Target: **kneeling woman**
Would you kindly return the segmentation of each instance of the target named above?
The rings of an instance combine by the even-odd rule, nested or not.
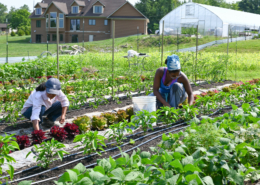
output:
[[[167,64],[167,68],[162,67],[158,69],[157,70],[155,75],[153,88],[153,92],[150,96],[156,96],[157,100],[157,108],[159,108],[163,106],[173,107],[177,108],[179,104],[184,102],[188,96],[188,101],[189,105],[193,105],[193,95],[191,86],[186,75],[182,72],[181,71],[181,67],[179,57],[176,55],[170,55],[172,56],[168,56],[165,62]]]
[[[55,78],[51,78],[45,83],[43,83],[36,88],[31,94],[28,99],[25,103],[21,112],[23,116],[29,119],[31,119],[33,126],[34,130],[38,130],[40,129],[40,125],[43,121],[43,116],[47,116],[44,120],[44,124],[45,124],[49,127],[53,126],[57,118],[61,116],[60,121],[62,125],[65,121],[65,117],[69,103],[68,99],[65,94],[61,91],[61,85],[59,80]]]

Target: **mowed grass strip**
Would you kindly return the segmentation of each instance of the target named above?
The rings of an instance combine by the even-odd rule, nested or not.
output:
[[[234,41],[229,43],[229,52],[231,53],[235,53],[237,49],[238,54],[239,53],[253,53],[260,52],[260,40],[258,39],[254,40],[249,40],[241,41],[237,41],[237,43]],[[225,44],[215,45],[204,49],[199,52],[221,52],[226,53],[227,51],[227,45],[225,42]]]
[[[115,52],[122,52],[127,54],[127,51],[131,49],[144,53],[148,53],[161,51],[161,47],[162,37],[154,35],[148,36],[150,35],[134,35],[115,39]],[[9,35],[8,38],[8,57],[24,57],[29,56],[39,56],[42,52],[47,51],[47,43],[30,43],[31,36],[17,36],[17,35],[13,37]],[[111,53],[112,49],[112,39],[108,39],[104,40],[91,42],[85,42],[84,46],[87,50],[87,52],[93,52],[97,53],[104,52]],[[176,36],[164,36],[164,52],[170,51],[177,50]],[[179,49],[192,47],[196,46],[196,38],[184,37],[179,37]],[[0,38],[0,57],[6,57],[6,35],[2,35]],[[215,37],[210,36],[206,36],[199,40],[199,44],[204,44],[215,40]],[[48,50],[52,53],[57,52],[57,48],[56,44],[52,43],[48,45]],[[66,45],[78,45],[83,46],[83,41],[78,43],[66,43]],[[124,44],[128,46],[127,48],[123,48]],[[61,45],[65,45],[62,42]]]

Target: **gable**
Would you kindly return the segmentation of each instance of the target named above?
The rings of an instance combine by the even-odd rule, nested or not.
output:
[[[103,6],[103,4],[102,4],[98,1],[94,4],[92,5],[95,6]]]
[[[64,13],[62,12],[53,4],[51,4],[48,9],[47,12],[44,13],[47,14],[51,12]]]
[[[124,5],[114,13],[111,15],[109,16],[124,16],[139,17],[141,16],[145,18],[142,14],[131,5],[128,3],[127,3]]]
[[[74,2],[71,6],[79,6],[75,1]]]

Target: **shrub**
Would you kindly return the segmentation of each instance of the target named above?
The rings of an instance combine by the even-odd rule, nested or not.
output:
[[[31,143],[28,136],[27,135],[23,135],[21,136],[17,135],[16,138],[17,142],[19,146],[20,150],[28,147],[32,144]]]
[[[30,35],[31,34],[29,30],[27,30],[26,32],[25,30],[25,35]]]
[[[73,124],[67,123],[66,124],[64,127],[65,131],[67,132],[69,137],[73,137],[79,134],[79,128],[76,124],[72,123]]]
[[[41,144],[42,143],[44,139],[48,139],[45,137],[45,132],[44,132],[41,130],[35,130],[30,134],[32,135],[31,138],[33,140],[33,144]]]
[[[91,119],[87,116],[83,116],[79,117],[77,119],[73,120],[73,123],[77,125],[78,127],[79,125],[79,128],[80,132],[84,133],[89,130],[90,130],[91,126]]]
[[[127,117],[127,114],[125,110],[118,110],[117,112],[118,122],[122,122],[127,119],[128,115]]]
[[[68,134],[65,130],[65,129],[58,126],[53,126],[50,130],[50,134],[48,134],[56,140],[61,142],[65,140],[66,137],[67,139],[67,134]]]
[[[11,33],[11,36],[15,36],[15,32],[13,30]]]
[[[25,32],[22,30],[20,30],[17,32],[19,36],[21,36],[25,35]]]
[[[92,121],[92,125],[93,129],[102,130],[103,130],[106,125],[107,127],[107,121],[105,117],[101,116],[93,116]]]
[[[117,120],[117,117],[115,113],[112,113],[109,112],[105,113],[100,114],[107,119],[107,126],[114,124]]]

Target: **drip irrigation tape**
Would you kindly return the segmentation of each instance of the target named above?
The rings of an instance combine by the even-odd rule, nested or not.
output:
[[[75,162],[86,159],[93,156],[97,155],[97,153],[95,153],[90,155],[74,160],[69,162],[58,166],[48,170],[35,174],[22,178],[12,181],[8,182],[11,183],[12,183],[28,179],[36,176],[39,175],[56,170],[60,168]],[[170,129],[178,126],[185,125],[186,123],[185,121],[184,123],[172,126],[172,127],[165,128],[165,129],[154,132],[138,138],[134,140],[136,141],[144,138],[162,131]],[[118,147],[113,147],[115,148],[112,148],[104,151],[106,152],[114,150],[118,149],[116,148]],[[120,146],[121,147],[122,147],[130,143],[126,143]],[[104,153],[102,150],[101,153]],[[4,184],[6,183],[2,184],[2,185],[6,185]],[[180,129],[182,129],[181,127]]]
[[[160,135],[154,137],[134,147],[123,152],[125,153],[129,152],[149,142],[158,138],[159,137],[160,137],[164,134],[160,134]],[[60,174],[59,176],[53,177],[42,181],[38,181],[31,184],[33,185],[34,184],[37,184],[41,182],[45,182],[51,180],[61,177],[64,174]],[[185,128],[190,127],[188,126],[180,128],[164,133],[165,134],[166,134],[180,130],[181,130]],[[97,163],[95,163],[85,166],[87,168],[97,165]],[[112,157],[113,158],[115,158],[121,155],[121,153],[118,154]],[[187,124],[185,123],[187,122],[183,123],[183,124]]]
[[[29,176],[22,178],[10,182],[8,183],[12,183],[28,179],[35,176],[39,175],[56,170],[60,168],[70,164],[96,155],[98,154],[96,153],[89,155],[69,162],[56,167],[39,173]],[[160,130],[135,139],[135,141],[139,140],[154,134],[179,126],[184,125],[188,122],[185,122],[180,124],[165,128],[165,129]],[[133,150],[138,147],[143,145],[163,135],[161,134],[159,135],[154,137],[149,140],[134,147],[124,152],[128,152]],[[60,174],[58,177],[55,177],[32,183],[32,185],[35,184],[42,182],[45,182],[50,180],[55,179],[61,176]],[[183,129],[188,127],[190,126],[186,126],[186,127],[179,128],[172,131],[170,131],[163,134],[165,134]],[[218,110],[207,116],[211,116],[219,112],[222,109],[218,109]],[[114,150],[115,150],[119,147],[115,147],[107,150],[104,151],[106,152]],[[95,163],[85,166],[87,168],[97,164]],[[122,147],[130,143],[126,143],[120,146],[121,147]],[[112,157],[114,158],[118,156],[122,154],[118,154],[114,156]],[[78,155],[76,154],[71,154],[70,156],[75,155]],[[28,171],[30,169],[28,169],[24,171]],[[1,184],[4,185],[6,185],[6,183]],[[102,150],[101,153],[104,153]],[[70,157],[68,156],[66,156],[66,157]],[[175,124],[177,123],[172,123]],[[140,132],[141,133],[144,131]],[[135,134],[137,134],[136,132]],[[34,168],[33,166],[32,168]]]

